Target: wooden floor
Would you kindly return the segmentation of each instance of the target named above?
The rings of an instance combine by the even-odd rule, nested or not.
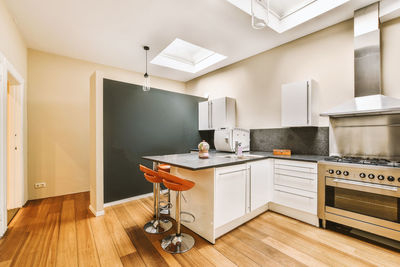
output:
[[[7,210],[7,223],[8,225],[18,211],[20,209],[18,208],[14,209]]]
[[[193,234],[196,241],[195,247],[187,253],[176,255],[165,253],[160,247],[161,236],[145,234],[142,227],[152,216],[152,199],[148,198],[106,208],[106,216],[94,217],[88,212],[89,193],[82,193],[66,196],[30,201],[26,207],[21,209],[11,223],[8,231],[4,238],[0,240],[0,267],[9,266],[159,266],[295,266],[400,266],[400,254],[341,234],[317,228],[272,212],[267,212],[222,237],[213,245]]]

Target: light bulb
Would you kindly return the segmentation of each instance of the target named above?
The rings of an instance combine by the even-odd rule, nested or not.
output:
[[[145,91],[150,91],[150,77],[146,72],[144,75],[143,90],[143,91],[147,92]]]

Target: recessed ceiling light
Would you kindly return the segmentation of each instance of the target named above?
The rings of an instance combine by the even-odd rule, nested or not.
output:
[[[223,60],[227,57],[210,50],[193,44],[177,38],[171,43],[165,49],[152,60],[151,63],[154,64],[171,68],[186,72],[195,73],[204,69]]]

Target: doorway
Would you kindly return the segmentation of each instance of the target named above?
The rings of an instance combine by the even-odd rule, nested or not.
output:
[[[25,108],[24,96],[25,94],[24,81],[21,76],[7,59],[0,53],[0,107],[1,111],[0,122],[0,198],[0,237],[6,232],[7,226],[18,211],[26,202],[27,198],[27,184],[25,170],[25,132],[26,130],[24,126]]]
[[[23,160],[23,156],[21,152],[22,142],[21,138],[23,125],[22,118],[22,109],[21,84],[13,77],[11,73],[7,73],[7,225],[9,224],[23,204],[24,187],[21,169]]]

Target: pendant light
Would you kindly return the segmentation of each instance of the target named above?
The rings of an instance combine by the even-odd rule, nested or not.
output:
[[[254,29],[260,29],[264,28],[268,25],[269,21],[269,0],[250,0],[251,2],[251,20],[252,18],[251,24]],[[257,16],[255,11],[256,10],[256,6],[257,4],[259,8],[257,10]]]
[[[147,54],[150,48],[148,46],[144,46],[143,49],[145,50],[146,56],[146,71],[144,75],[143,89],[143,91],[149,91],[150,89],[150,77],[147,72]]]

